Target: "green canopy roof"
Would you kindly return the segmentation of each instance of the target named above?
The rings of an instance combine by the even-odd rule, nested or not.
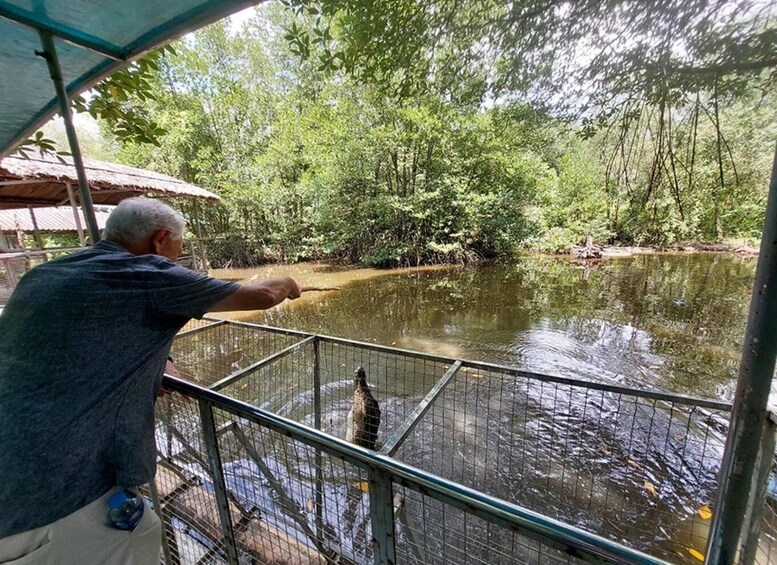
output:
[[[56,95],[46,61],[35,53],[42,50],[40,31],[49,32],[53,37],[68,94],[73,95],[81,92],[131,61],[177,37],[258,2],[252,0],[0,0],[0,157],[7,155],[20,143],[30,136],[58,110]]]

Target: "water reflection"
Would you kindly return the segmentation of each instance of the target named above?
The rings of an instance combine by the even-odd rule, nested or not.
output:
[[[350,270],[313,264],[292,273],[306,283],[342,286],[341,292],[312,294],[300,303],[288,303],[268,313],[252,316],[252,321],[453,356],[507,364],[530,370],[570,377],[620,383],[636,387],[663,388],[680,393],[731,400],[756,260],[716,254],[663,254],[609,259],[593,266],[581,266],[564,258],[526,257],[513,264],[492,264],[473,268],[451,267],[400,271]],[[244,279],[259,273],[246,269],[238,274]],[[275,266],[271,276],[284,270]]]

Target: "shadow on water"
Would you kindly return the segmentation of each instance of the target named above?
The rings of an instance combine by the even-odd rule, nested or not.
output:
[[[396,271],[354,270],[322,265],[294,266],[289,273],[304,283],[343,287],[341,292],[315,294],[255,317],[251,321],[454,357],[498,363],[541,373],[644,389],[662,389],[688,395],[731,400],[755,265],[753,260],[714,254],[688,255],[645,255],[607,260],[590,269],[560,258],[527,257],[514,264]],[[725,419],[701,409],[683,409],[660,402],[641,402],[613,393],[586,394],[576,387],[556,385],[550,394],[543,383],[466,372],[452,383],[396,454],[400,459],[445,477],[669,559],[693,562],[687,547],[703,551],[708,524],[698,517],[700,509],[712,502],[725,435]],[[249,399],[258,405],[312,425],[313,412],[311,391],[285,391]],[[387,419],[398,421],[425,396],[424,389],[401,393],[376,374],[374,391]],[[322,430],[344,438],[350,379],[327,382],[332,394],[322,418]],[[407,498],[405,512],[409,515],[433,514],[429,523],[435,524],[434,506]],[[276,275],[291,270],[274,266],[271,270],[238,272],[239,278]],[[249,473],[236,461],[233,473]],[[385,424],[378,441],[386,440]]]

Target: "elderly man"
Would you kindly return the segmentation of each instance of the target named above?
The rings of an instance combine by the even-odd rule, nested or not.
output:
[[[148,510],[131,532],[109,527],[107,500],[120,489],[131,489],[152,480],[155,470],[154,420],[153,409],[173,337],[189,319],[202,317],[206,312],[268,308],[301,295],[300,286],[291,278],[270,279],[244,286],[210,278],[177,265],[184,228],[183,218],[171,208],[155,200],[136,198],[123,201],[108,218],[103,241],[76,254],[41,265],[24,276],[0,317],[0,548],[0,563],[103,564],[159,564],[160,524],[154,512]]]

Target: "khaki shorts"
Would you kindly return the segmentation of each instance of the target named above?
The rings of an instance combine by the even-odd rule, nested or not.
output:
[[[159,565],[161,545],[161,523],[155,512],[147,506],[140,522],[132,532],[118,530],[107,525],[108,499],[118,489],[114,488],[99,499],[63,518],[43,527],[0,539],[0,565]]]

